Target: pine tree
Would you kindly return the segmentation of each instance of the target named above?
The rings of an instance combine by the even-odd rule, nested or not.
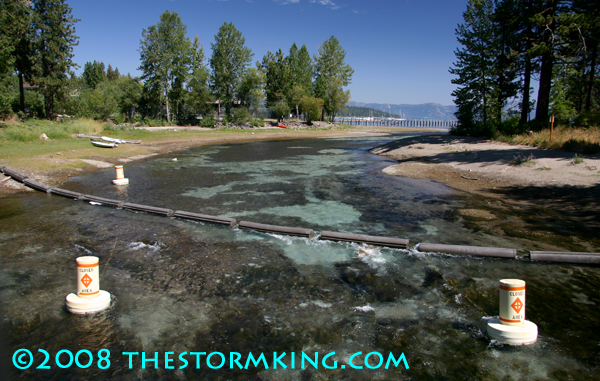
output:
[[[210,44],[213,52],[210,61],[210,66],[212,70],[211,77],[211,84],[213,91],[225,108],[225,112],[229,114],[237,97],[241,82],[252,59],[253,55],[250,49],[244,46],[245,40],[241,32],[236,29],[233,23],[223,23],[215,37],[215,42]]]
[[[487,125],[490,108],[489,104],[493,88],[494,74],[494,52],[493,47],[495,43],[494,28],[492,18],[494,8],[492,0],[469,0],[467,10],[463,13],[464,23],[457,26],[456,33],[458,42],[463,46],[454,51],[457,59],[449,73],[459,76],[451,81],[459,87],[452,94],[455,98],[455,103],[458,107],[456,115],[461,130],[470,134],[489,134],[491,127]],[[477,130],[477,123],[481,123],[481,129]]]
[[[283,109],[283,101],[287,106],[287,98],[293,86],[292,79],[292,73],[290,68],[289,59],[283,53],[280,48],[275,54],[268,52],[263,58],[262,65],[262,69],[265,74],[266,80],[265,86],[266,100],[267,107],[274,108],[277,104],[280,109]]]
[[[79,20],[74,18],[71,14],[71,9],[64,0],[35,0],[34,5],[34,16],[35,38],[33,43],[37,51],[36,60],[36,69],[35,82],[39,85],[44,98],[46,118],[53,119],[55,98],[63,94],[68,80],[68,75],[71,68],[76,66],[72,60],[73,54],[73,47],[78,44],[78,38],[75,34],[74,24]]]
[[[88,88],[92,89],[96,89],[99,83],[103,82],[106,78],[106,74],[104,68],[105,67],[103,62],[98,62],[94,60],[93,62],[86,62],[82,76],[85,84]]]
[[[32,10],[30,5],[24,0],[3,0],[0,5],[0,115],[4,116],[10,114],[11,110],[11,98],[10,89],[11,76],[14,69],[19,77],[20,101],[21,105],[20,109],[24,111],[24,96],[23,85],[24,77],[30,80],[32,69],[32,64],[31,57],[33,54],[33,49],[31,45],[32,23]]]
[[[187,28],[177,13],[166,10],[160,17],[160,21],[155,25],[143,30],[140,45],[141,64],[139,68],[142,72],[142,78],[145,82],[145,90],[151,94],[158,94],[165,99],[164,103],[166,110],[167,121],[171,122],[170,104],[172,100],[178,101],[182,95],[181,90],[188,77],[191,60],[191,42],[186,36]]]

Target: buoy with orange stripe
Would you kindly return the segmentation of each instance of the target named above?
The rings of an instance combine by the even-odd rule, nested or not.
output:
[[[487,333],[494,339],[502,343],[513,345],[525,345],[534,343],[537,339],[538,331],[537,325],[525,319],[526,287],[526,282],[518,279],[504,279],[500,281],[500,296],[499,317],[488,321],[487,326]]]
[[[99,258],[94,256],[86,256],[76,258],[77,268],[77,294],[71,293],[66,298],[67,309],[72,313],[77,314],[84,314],[96,312],[103,310],[109,306],[111,297],[109,293],[100,289],[99,280]]]
[[[117,166],[115,166],[116,174],[116,179],[112,180],[113,184],[118,185],[125,185],[129,184],[129,179],[124,177],[124,172],[122,164]]]

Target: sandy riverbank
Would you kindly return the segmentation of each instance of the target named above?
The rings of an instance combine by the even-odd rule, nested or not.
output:
[[[459,215],[474,225],[504,235],[539,240],[542,247],[570,245],[572,250],[597,251],[600,247],[600,238],[597,233],[600,228],[600,155],[586,155],[581,163],[574,162],[574,152],[540,149],[532,147],[506,144],[481,139],[453,136],[446,134],[433,134],[403,139],[372,149],[372,153],[388,157],[399,162],[382,170],[387,174],[414,178],[427,179],[443,183],[462,192],[469,200],[469,207],[458,211]],[[572,235],[587,236],[590,240],[574,238],[566,243],[564,237]],[[519,165],[515,165],[515,157],[530,159]],[[509,214],[513,216],[507,219],[502,216]]]

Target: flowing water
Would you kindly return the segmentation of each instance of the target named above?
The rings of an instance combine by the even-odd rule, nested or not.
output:
[[[447,379],[452,380],[595,379],[600,361],[599,268],[491,258],[465,257],[333,242],[276,235],[125,210],[33,192],[0,198],[0,294],[5,364],[15,379],[251,379],[274,380],[373,379]],[[507,247],[528,250],[536,247],[535,241],[522,248],[524,240],[473,227],[456,212],[471,207],[473,200],[440,184],[429,181],[390,177],[380,171],[394,162],[368,153],[368,149],[393,139],[389,137],[360,137],[352,139],[299,140],[204,146],[125,165],[125,174],[130,180],[128,187],[113,186],[114,168],[70,178],[62,187],[78,192],[154,206],[270,224],[411,239],[411,245],[421,242]],[[539,325],[539,340],[531,346],[509,347],[490,342],[482,332],[480,319],[498,314],[498,279],[517,278],[527,281],[527,318]],[[94,316],[76,316],[66,312],[64,297],[75,290],[75,257],[94,254],[100,258],[101,288],[112,294],[112,307]],[[86,370],[74,365],[63,369],[56,364],[55,354],[64,348],[72,353],[88,349],[95,360]],[[242,365],[264,353],[268,367],[250,365],[248,369],[230,368],[230,352],[239,352]],[[16,369],[12,355],[21,348],[31,350],[34,362],[28,369]],[[196,358],[189,352],[223,353],[227,360],[221,368],[221,355],[212,355],[210,368],[203,356],[197,369]],[[384,368],[390,352],[396,360],[404,353],[409,369],[402,363]],[[100,349],[110,350],[110,365],[97,363]],[[318,368],[307,362],[302,370],[301,354],[319,359]],[[385,360],[380,367],[377,355],[369,355],[369,368],[363,363],[366,354],[380,352]],[[337,369],[326,369],[320,360],[333,351],[326,364],[337,362]],[[48,369],[36,369],[45,359],[39,348],[49,352]],[[273,353],[286,354],[282,361],[273,369]],[[142,361],[142,351],[148,360],[158,351],[157,362]],[[361,351],[351,362],[364,369],[352,369],[349,357]],[[85,365],[88,358],[84,353],[79,360]],[[67,353],[58,360],[67,365]],[[518,217],[505,215],[507,221]]]

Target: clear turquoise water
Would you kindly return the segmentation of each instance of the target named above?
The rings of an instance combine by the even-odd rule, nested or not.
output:
[[[19,348],[44,349],[48,352],[109,349],[113,362],[108,370],[86,369],[17,370],[8,362],[15,379],[250,379],[283,380],[308,379],[591,379],[596,377],[600,347],[598,307],[600,284],[600,269],[595,267],[532,263],[525,261],[443,255],[267,234],[99,206],[34,192],[0,198],[0,289],[2,333],[9,356]],[[379,170],[393,162],[368,154],[367,149],[388,141],[388,137],[247,143],[201,147],[125,165],[130,185],[123,189],[111,185],[115,170],[100,171],[70,179],[62,187],[75,191],[137,203],[271,224],[406,238],[412,241],[514,247],[523,242],[470,229],[455,211],[468,205],[469,199],[435,182],[389,177]],[[261,353],[284,352],[327,353],[335,351],[338,364],[347,364],[350,354],[357,352],[405,353],[410,369],[303,369],[195,370],[190,368],[166,370],[162,359],[158,369],[142,369],[139,359],[130,370],[122,352],[185,352]],[[537,344],[519,348],[504,347],[486,339],[478,325],[481,317],[497,315],[499,278],[517,278],[527,280],[527,318],[539,325],[540,336]],[[91,254],[101,258],[101,288],[112,293],[113,305],[103,313],[85,317],[70,315],[64,308],[64,297],[75,290],[74,258]]]

